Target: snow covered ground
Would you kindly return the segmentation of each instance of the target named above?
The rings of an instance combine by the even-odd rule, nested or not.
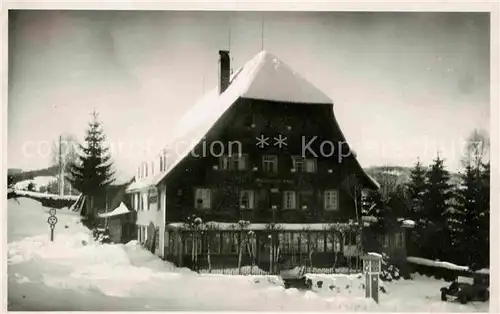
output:
[[[365,298],[361,284],[365,281],[360,275],[307,275],[315,282],[312,291],[300,291],[293,288],[285,289],[279,277],[262,275],[246,276],[228,276],[213,274],[198,274],[186,269],[175,268],[172,264],[160,260],[134,242],[124,245],[97,244],[92,241],[90,232],[79,223],[78,214],[71,211],[62,209],[57,211],[58,223],[55,230],[55,241],[50,243],[47,223],[48,211],[36,201],[26,198],[8,199],[8,310],[41,310],[45,311],[62,310],[104,310],[113,311],[136,310],[219,310],[250,311],[254,310],[277,311],[381,311],[456,312],[488,311],[488,303],[476,302],[465,305],[451,302],[440,302],[438,289],[447,283],[418,275],[413,280],[384,283],[385,293],[380,293],[380,304]],[[322,287],[318,288],[318,281],[322,281]]]

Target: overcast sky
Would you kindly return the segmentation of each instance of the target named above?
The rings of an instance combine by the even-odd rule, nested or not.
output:
[[[284,13],[232,12],[34,11],[10,12],[9,26],[8,167],[34,169],[49,166],[49,144],[62,133],[70,133],[82,139],[91,112],[96,109],[99,113],[110,144],[122,148],[113,155],[119,171],[133,173],[149,146],[153,150],[166,143],[176,121],[200,96],[218,83],[218,49],[231,49],[233,68],[237,68],[261,50],[261,46],[288,64],[332,98],[337,119],[348,141],[355,149],[363,166],[391,164],[410,166],[419,158],[429,164],[438,150],[451,170],[458,169],[462,142],[475,127],[489,130],[489,48],[489,15],[485,13],[364,13],[294,12]],[[264,18],[264,36],[262,41],[262,20]]]

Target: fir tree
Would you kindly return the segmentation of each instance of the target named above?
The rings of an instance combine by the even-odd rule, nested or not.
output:
[[[408,184],[408,188],[409,196],[411,199],[410,217],[416,221],[420,220],[424,206],[424,202],[423,199],[426,187],[426,170],[423,166],[419,159],[418,159],[415,165],[411,170],[410,177],[410,181]]]
[[[86,221],[89,226],[93,226],[94,220],[96,215],[94,205],[94,198],[110,184],[113,182],[114,171],[112,169],[112,163],[108,148],[104,146],[105,136],[101,124],[98,120],[98,114],[94,111],[92,114],[92,119],[88,126],[85,139],[85,145],[79,145],[80,149],[77,161],[69,164],[69,171],[68,180],[74,188],[87,197],[90,201],[86,203],[86,210],[82,211]]]
[[[426,170],[418,158],[415,166],[411,169],[410,180],[407,187],[411,205],[409,215],[411,219],[415,221],[415,226],[411,232],[412,235],[409,242],[408,248],[411,252],[411,254],[419,256],[422,250],[422,239],[424,238],[424,234],[426,230],[424,217],[424,197],[426,189]]]
[[[483,165],[478,169],[476,164],[472,163],[466,166],[465,171],[461,176],[461,184],[457,191],[457,211],[452,220],[454,247],[456,251],[456,261],[472,268],[481,268],[489,265],[489,164]]]
[[[449,204],[451,196],[451,186],[449,183],[450,174],[444,167],[444,161],[438,155],[426,174],[425,192],[423,196],[423,201],[424,209],[420,227],[426,232],[421,240],[423,245],[422,255],[427,258],[444,260],[448,259],[451,250],[450,235],[447,220],[448,216]]]
[[[480,209],[478,214],[479,218],[479,235],[479,246],[477,249],[481,251],[480,259],[477,264],[478,267],[488,267],[490,258],[490,188],[490,163],[488,162],[483,165],[480,174],[479,188],[478,195],[478,208]]]
[[[490,196],[490,174],[489,153],[489,137],[485,131],[474,130],[468,138],[465,152],[462,161],[464,167],[464,171],[461,175],[461,182],[456,192],[456,209],[451,221],[454,248],[456,252],[457,261],[474,269],[475,268],[487,267],[489,264],[489,218]]]
[[[471,165],[467,165],[464,172],[460,174],[460,183],[456,190],[455,195],[456,203],[449,217],[449,224],[451,231],[451,236],[452,246],[454,250],[454,262],[461,264],[467,264],[469,261],[467,248],[470,244],[470,239],[464,236],[470,234],[471,228],[466,226],[467,222],[472,217],[469,215],[475,212],[476,205],[477,181],[477,174]]]
[[[372,230],[379,234],[385,234],[394,227],[397,222],[397,208],[393,208],[391,201],[395,198],[401,197],[402,193],[396,177],[389,173],[388,166],[381,172],[373,175],[381,187],[377,190],[371,190],[367,192],[362,201],[362,215],[372,216],[376,218],[377,222],[372,225]]]

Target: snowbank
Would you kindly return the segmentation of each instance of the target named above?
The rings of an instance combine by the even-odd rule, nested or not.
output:
[[[488,275],[490,274],[490,270],[485,268],[483,269],[479,269],[481,270],[476,271],[476,273],[481,274]]]
[[[418,257],[407,257],[407,261],[411,263],[427,266],[434,267],[438,267],[445,268],[451,270],[463,271],[467,271],[470,269],[466,266],[461,266],[453,264],[453,263],[441,261],[436,261]]]
[[[439,298],[439,288],[446,285],[443,281],[416,276],[411,280],[402,280],[382,283],[386,292],[380,292],[380,305],[364,297],[364,278],[362,274],[348,275],[338,275],[306,274],[314,283],[311,291],[302,291],[295,289],[286,289],[280,277],[264,275],[243,276],[231,276],[212,274],[198,274],[186,269],[177,268],[170,263],[161,260],[134,241],[124,245],[100,244],[93,242],[90,231],[79,223],[79,215],[75,212],[57,210],[61,225],[68,228],[57,228],[54,242],[49,241],[46,222],[48,208],[42,208],[41,203],[28,199],[8,200],[9,225],[20,226],[27,225],[34,234],[10,241],[8,245],[9,305],[12,297],[19,304],[24,305],[30,302],[30,308],[37,308],[42,302],[44,310],[81,310],[96,309],[119,310],[125,308],[119,304],[125,304],[135,310],[256,311],[369,311],[384,312],[389,311],[450,312],[488,311],[488,303],[462,305],[449,302],[441,302]],[[70,305],[65,298],[71,298]],[[42,229],[44,234],[37,234]]]

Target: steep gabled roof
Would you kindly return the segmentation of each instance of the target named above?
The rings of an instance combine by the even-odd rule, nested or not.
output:
[[[167,149],[167,160],[168,168],[161,173],[149,179],[146,185],[159,183],[189,154],[215,124],[220,117],[240,98],[244,98],[282,102],[309,104],[333,104],[332,100],[290,67],[272,54],[262,50],[232,75],[231,84],[221,95],[217,86],[199,100],[180,120],[175,129]],[[129,187],[129,191],[137,189],[144,185],[145,181],[135,182]],[[337,125],[337,121],[332,122]]]
[[[235,72],[231,79],[231,83],[224,93],[219,94],[219,88],[216,87],[199,100],[181,119],[175,131],[175,139],[185,139],[187,135],[200,134],[199,139],[201,139],[222,115],[239,98],[245,98],[296,103],[327,104],[333,104],[332,100],[321,91],[272,54],[265,51],[262,51]]]

